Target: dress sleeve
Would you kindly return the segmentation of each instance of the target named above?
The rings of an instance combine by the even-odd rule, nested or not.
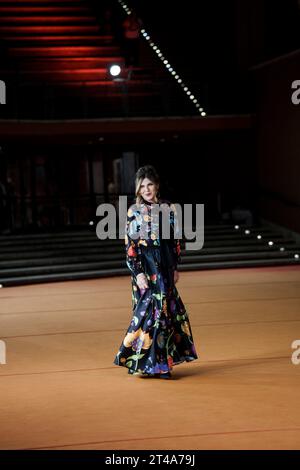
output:
[[[176,223],[176,216],[177,214],[175,206],[172,203],[170,207],[171,207],[172,211],[170,214],[170,219],[172,234],[172,245],[174,264],[174,269],[177,270],[177,266],[179,262],[180,264],[181,258],[181,248],[179,236],[179,230],[178,223]]]
[[[131,272],[135,277],[139,274],[144,272],[142,265],[141,258],[141,252],[140,247],[138,243],[139,239],[132,239],[131,235],[133,231],[137,231],[137,222],[136,217],[133,211],[130,208],[127,213],[127,218],[125,232],[126,259],[126,263],[128,267]]]

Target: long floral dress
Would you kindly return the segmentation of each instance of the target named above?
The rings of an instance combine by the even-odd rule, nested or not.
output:
[[[166,205],[173,210],[167,212],[171,230],[171,238],[167,240],[161,236],[161,224],[151,216],[153,204],[143,200],[136,210],[128,209],[125,240],[126,248],[126,263],[131,272],[133,316],[124,339],[114,360],[114,364],[128,368],[128,373],[138,373],[150,375],[163,374],[172,371],[173,366],[185,361],[189,362],[198,358],[194,345],[188,314],[174,283],[174,272],[180,259],[180,240],[175,238],[174,217],[175,207],[167,201],[159,200],[160,208]],[[133,229],[137,229],[145,220],[151,227],[151,235],[147,237],[134,239],[130,236]],[[149,285],[147,289],[139,289],[136,276],[140,273],[145,273]]]

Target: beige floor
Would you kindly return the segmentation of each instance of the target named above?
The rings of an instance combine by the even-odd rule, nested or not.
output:
[[[300,267],[277,268],[245,269],[191,272],[182,273],[178,288],[189,314],[199,360],[175,366],[172,381],[143,379],[127,375],[126,369],[114,365],[113,360],[131,319],[130,277],[111,278],[0,289],[0,339],[5,341],[7,349],[7,364],[0,366],[0,449],[300,449],[300,408],[299,403],[300,367],[291,363],[291,343],[300,337]]]

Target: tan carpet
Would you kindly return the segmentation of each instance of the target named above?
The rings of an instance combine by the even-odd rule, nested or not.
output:
[[[128,375],[126,369],[112,364],[131,318],[130,277],[123,277],[7,288],[0,289],[0,339],[5,341],[7,349],[7,364],[0,366],[0,449],[300,449],[300,410],[299,403],[300,367],[291,362],[292,342],[300,337],[300,267],[219,270],[181,273],[178,289],[188,310],[199,360],[174,366],[174,380],[143,379]]]

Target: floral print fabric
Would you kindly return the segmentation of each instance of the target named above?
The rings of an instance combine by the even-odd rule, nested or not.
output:
[[[140,205],[139,211],[128,209],[125,240],[126,248],[126,263],[131,272],[132,294],[132,306],[133,312],[132,319],[113,364],[126,367],[130,373],[137,372],[153,375],[171,371],[174,365],[187,361],[188,362],[198,358],[194,345],[191,328],[187,312],[174,283],[174,272],[180,259],[180,240],[175,238],[174,213],[170,212],[169,221],[171,229],[171,240],[166,240],[161,237],[161,225],[158,220],[153,220],[151,208],[151,204],[145,202]],[[130,236],[141,224],[142,217],[144,222],[149,222],[151,227],[147,237],[139,237],[134,239]],[[148,283],[148,288],[143,290],[138,287],[136,278],[139,273],[145,273]]]

